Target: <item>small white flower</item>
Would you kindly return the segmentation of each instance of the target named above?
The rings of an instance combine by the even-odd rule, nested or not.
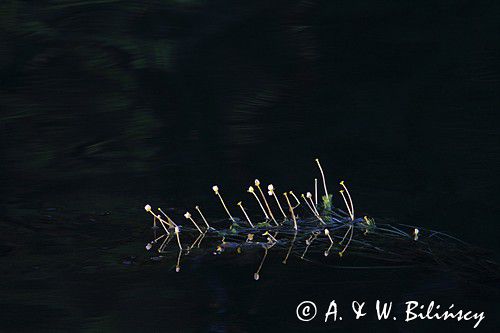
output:
[[[268,191],[268,195],[271,196],[273,195],[273,191],[269,190],[271,191]]]
[[[275,190],[274,189],[274,186],[271,184],[268,185],[268,190],[271,191]]]
[[[187,219],[191,218],[191,214],[188,212],[187,211],[184,215],[185,218]]]
[[[146,246],[146,250],[148,250],[148,251],[152,248],[152,244],[150,243],[149,242]]]
[[[254,192],[254,188],[251,186],[249,186],[248,191],[248,192],[253,193]]]
[[[330,233],[328,229],[325,229],[324,231],[325,235],[329,235]]]
[[[151,206],[148,204],[144,207],[147,212],[150,212],[151,210]]]
[[[216,185],[215,184],[212,188],[215,193],[217,194],[219,190],[218,186]]]
[[[257,179],[256,178],[254,184],[255,182],[255,186],[259,186],[260,185],[260,181]]]
[[[177,225],[174,229],[175,233],[179,233],[180,231],[179,227]]]
[[[312,196],[311,192],[307,192],[306,194],[307,198],[312,198]]]

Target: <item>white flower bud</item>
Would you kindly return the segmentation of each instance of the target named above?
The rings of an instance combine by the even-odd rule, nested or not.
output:
[[[144,206],[146,207],[144,207],[147,212],[150,212],[151,211],[151,207],[148,203],[147,205]]]
[[[152,244],[150,243],[149,242],[146,246],[146,250],[148,250],[148,251],[152,248]]]
[[[274,186],[271,184],[268,185],[268,190],[271,191],[275,190],[274,189]]]
[[[187,211],[184,215],[185,218],[187,219],[191,218],[191,214],[188,212]]]
[[[254,192],[254,188],[251,186],[249,186],[248,191],[248,192],[253,193]]]
[[[419,229],[415,228],[414,233],[414,240],[417,241],[419,237],[418,235],[419,233]]]
[[[212,188],[215,193],[217,194],[219,190],[218,186],[216,185],[215,184]]]
[[[307,192],[306,194],[307,198],[312,198],[312,196],[311,192]]]
[[[330,233],[328,229],[325,229],[324,231],[325,235],[329,235]]]
[[[256,178],[254,184],[255,182],[255,186],[259,186],[260,185],[260,181],[257,179]]]
[[[271,196],[273,195],[273,191],[271,189],[269,192],[268,190],[268,195]]]

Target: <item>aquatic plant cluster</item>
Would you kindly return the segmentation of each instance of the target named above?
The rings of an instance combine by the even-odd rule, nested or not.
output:
[[[375,223],[374,219],[367,216],[357,217],[351,195],[345,182],[341,180],[339,193],[346,210],[333,205],[333,195],[328,191],[326,179],[320,161],[315,159],[321,178],[323,194],[318,196],[318,178],[314,179],[314,190],[299,195],[302,200],[291,190],[278,195],[276,187],[272,184],[267,184],[267,191],[264,191],[260,181],[256,178],[253,185],[248,187],[247,191],[256,202],[262,214],[257,222],[256,217],[250,217],[242,201],[236,203],[244,218],[235,217],[231,212],[233,207],[228,207],[219,186],[215,185],[211,188],[228,218],[209,223],[199,206],[195,206],[196,218],[188,211],[183,215],[188,223],[182,226],[176,222],[159,207],[156,213],[148,203],[145,207],[146,212],[153,216],[154,239],[145,246],[148,251],[156,247],[159,254],[163,256],[172,252],[166,249],[170,242],[175,239],[177,255],[176,272],[180,271],[181,257],[197,251],[205,253],[207,249],[216,256],[226,253],[240,254],[246,251],[260,249],[264,251],[261,261],[254,274],[254,279],[258,281],[265,261],[271,249],[284,252],[282,263],[286,264],[291,256],[310,261],[317,257],[328,258],[334,252],[337,258],[342,258],[348,253],[371,260],[372,264],[358,267],[399,267],[413,265],[451,267],[469,268],[478,264],[477,258],[464,256],[464,253],[470,253],[470,246],[458,239],[441,232],[419,228],[402,224]],[[495,271],[496,265],[488,265],[486,258],[483,267]],[[375,266],[372,262],[384,262],[382,266]],[[309,217],[299,217],[304,211]],[[218,229],[213,226],[224,225]]]

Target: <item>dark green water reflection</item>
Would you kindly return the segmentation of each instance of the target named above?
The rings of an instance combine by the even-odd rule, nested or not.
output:
[[[0,249],[0,326],[2,331],[211,331],[220,332],[322,330],[335,328],[392,331],[421,331],[425,328],[468,329],[468,324],[430,322],[404,326],[398,322],[344,321],[333,326],[316,321],[306,326],[295,321],[295,305],[308,297],[326,306],[332,297],[345,305],[354,299],[406,301],[411,298],[459,304],[487,312],[485,331],[498,326],[498,287],[464,280],[452,274],[406,270],[343,270],[294,261],[284,267],[277,258],[271,258],[261,281],[251,279],[258,256],[249,255],[241,260],[217,260],[211,257],[186,262],[180,274],[173,272],[174,258],[160,262],[151,261],[143,245],[150,240],[149,218],[144,215],[144,203],[170,208],[177,217],[196,204],[207,207],[207,216],[222,216],[210,187],[214,184],[221,186],[231,205],[247,197],[246,188],[255,177],[298,193],[311,189],[316,156],[322,159],[332,187],[342,178],[349,182],[359,213],[448,232],[491,252],[498,259],[498,195],[499,137],[495,118],[500,102],[499,5],[465,1],[442,2],[312,1],[140,1],[3,1],[0,5],[0,178],[1,182]]]

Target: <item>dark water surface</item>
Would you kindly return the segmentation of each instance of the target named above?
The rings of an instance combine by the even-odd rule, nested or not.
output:
[[[183,212],[199,204],[210,218],[224,217],[210,186],[218,184],[235,212],[235,202],[250,199],[245,190],[255,178],[298,193],[310,190],[318,173],[313,160],[320,156],[332,192],[342,178],[349,184],[357,211],[391,223],[403,223],[443,231],[487,251],[480,255],[498,260],[498,201],[500,153],[497,115],[500,103],[500,6],[493,2],[459,1],[381,2],[373,1],[181,1],[148,1],[135,4],[117,1],[41,1],[37,5],[22,1],[9,1],[0,5],[1,196],[0,235],[0,331],[126,331],[207,332],[367,330],[389,332],[420,332],[432,330],[472,330],[471,322],[402,322],[404,301],[419,300],[487,312],[480,330],[498,330],[498,277],[486,280],[479,274],[464,278],[455,271],[429,271],[412,268],[388,269],[352,269],[341,266],[356,266],[356,259],[331,257],[333,267],[293,258],[284,266],[278,256],[269,256],[259,282],[252,279],[262,253],[248,253],[240,257],[207,255],[186,258],[179,273],[175,273],[176,252],[156,262],[143,246],[152,238],[151,221],[142,208],[147,203],[167,209],[184,224]],[[296,320],[295,309],[301,300],[315,300],[322,315],[333,298],[346,313],[343,321],[324,323],[320,317],[306,324]],[[399,320],[376,321],[372,310],[365,320],[354,321],[350,312],[351,300],[367,300],[372,308],[374,300],[394,301]]]

